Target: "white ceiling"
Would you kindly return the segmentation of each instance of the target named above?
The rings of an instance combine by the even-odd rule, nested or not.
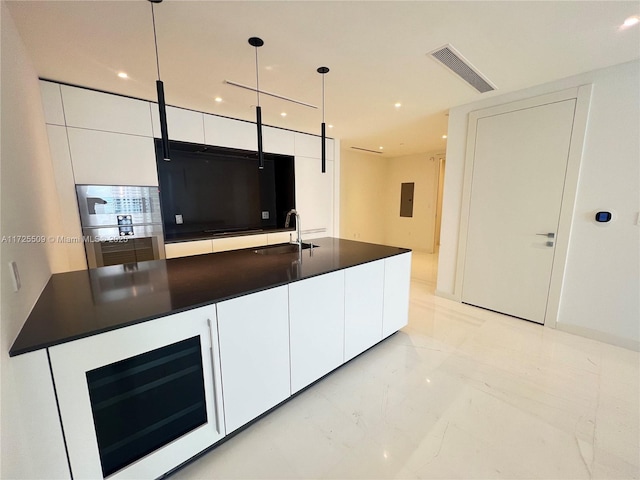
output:
[[[639,1],[469,1],[208,1],[166,0],[155,7],[161,74],[168,104],[249,120],[254,120],[255,93],[224,84],[224,79],[255,86],[255,52],[246,39],[259,35],[266,43],[259,49],[260,89],[321,106],[321,75],[315,71],[321,65],[332,69],[326,76],[326,122],[335,126],[327,134],[343,139],[343,147],[355,146],[376,150],[383,145],[385,157],[444,149],[448,108],[640,57],[640,27],[618,28],[627,17],[640,14]],[[150,4],[147,0],[22,1],[6,1],[40,77],[147,99],[155,99],[156,72]],[[321,111],[262,96],[263,123],[319,134]],[[495,92],[480,94],[425,54],[449,42],[499,88]],[[115,74],[125,70],[130,78],[124,81]],[[213,101],[217,95],[225,99],[221,104]]]

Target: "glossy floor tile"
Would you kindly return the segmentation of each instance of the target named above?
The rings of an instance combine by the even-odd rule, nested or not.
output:
[[[174,474],[175,479],[612,479],[640,479],[639,404],[639,353],[433,296],[437,256],[414,252],[409,326],[368,351],[205,456]]]

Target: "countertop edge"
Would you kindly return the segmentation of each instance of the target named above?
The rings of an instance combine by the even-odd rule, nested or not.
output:
[[[411,249],[373,244],[369,244],[383,247],[394,248],[398,250],[397,252],[363,261],[358,262],[341,268],[333,268],[302,278],[290,279],[287,281],[278,282],[267,284],[258,288],[254,288],[235,294],[215,298],[210,301],[195,303],[195,304],[175,309],[110,326],[75,335],[66,336],[66,337],[46,342],[42,342],[24,347],[14,348],[29,318],[28,317],[13,343],[9,351],[9,357],[13,357],[41,350],[70,342],[120,329],[154,320],[160,318],[238,298],[248,295],[309,279],[322,275],[342,270],[412,252]],[[45,290],[52,279],[53,274],[46,283]],[[37,304],[37,300],[32,310],[33,311]],[[215,253],[206,255],[217,255]]]

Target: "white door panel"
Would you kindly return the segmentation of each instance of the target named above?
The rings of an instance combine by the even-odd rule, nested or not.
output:
[[[462,301],[468,303],[540,323],[544,323],[554,251],[575,109],[575,99],[558,102],[481,118],[477,120],[475,150],[462,295]],[[554,238],[538,234],[552,234]]]

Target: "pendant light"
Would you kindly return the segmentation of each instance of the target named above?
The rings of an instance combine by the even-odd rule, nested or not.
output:
[[[155,50],[157,68],[158,78],[156,82],[160,122],[163,157],[165,161],[170,161],[169,141],[167,125],[166,109],[163,83],[160,78],[160,74],[158,48],[155,22],[154,7],[154,3],[161,3],[163,0],[149,0],[151,7],[153,27]]]
[[[325,74],[331,70],[327,67],[319,67],[316,71],[322,75],[322,113],[321,136],[321,172],[326,174],[326,135],[325,112]]]
[[[256,116],[257,132],[258,154],[258,163],[259,169],[264,169],[264,158],[262,140],[262,123],[260,101],[259,78],[258,53],[258,48],[264,45],[264,41],[257,37],[250,37],[248,43],[255,48],[256,79],[256,91],[257,97]]]

